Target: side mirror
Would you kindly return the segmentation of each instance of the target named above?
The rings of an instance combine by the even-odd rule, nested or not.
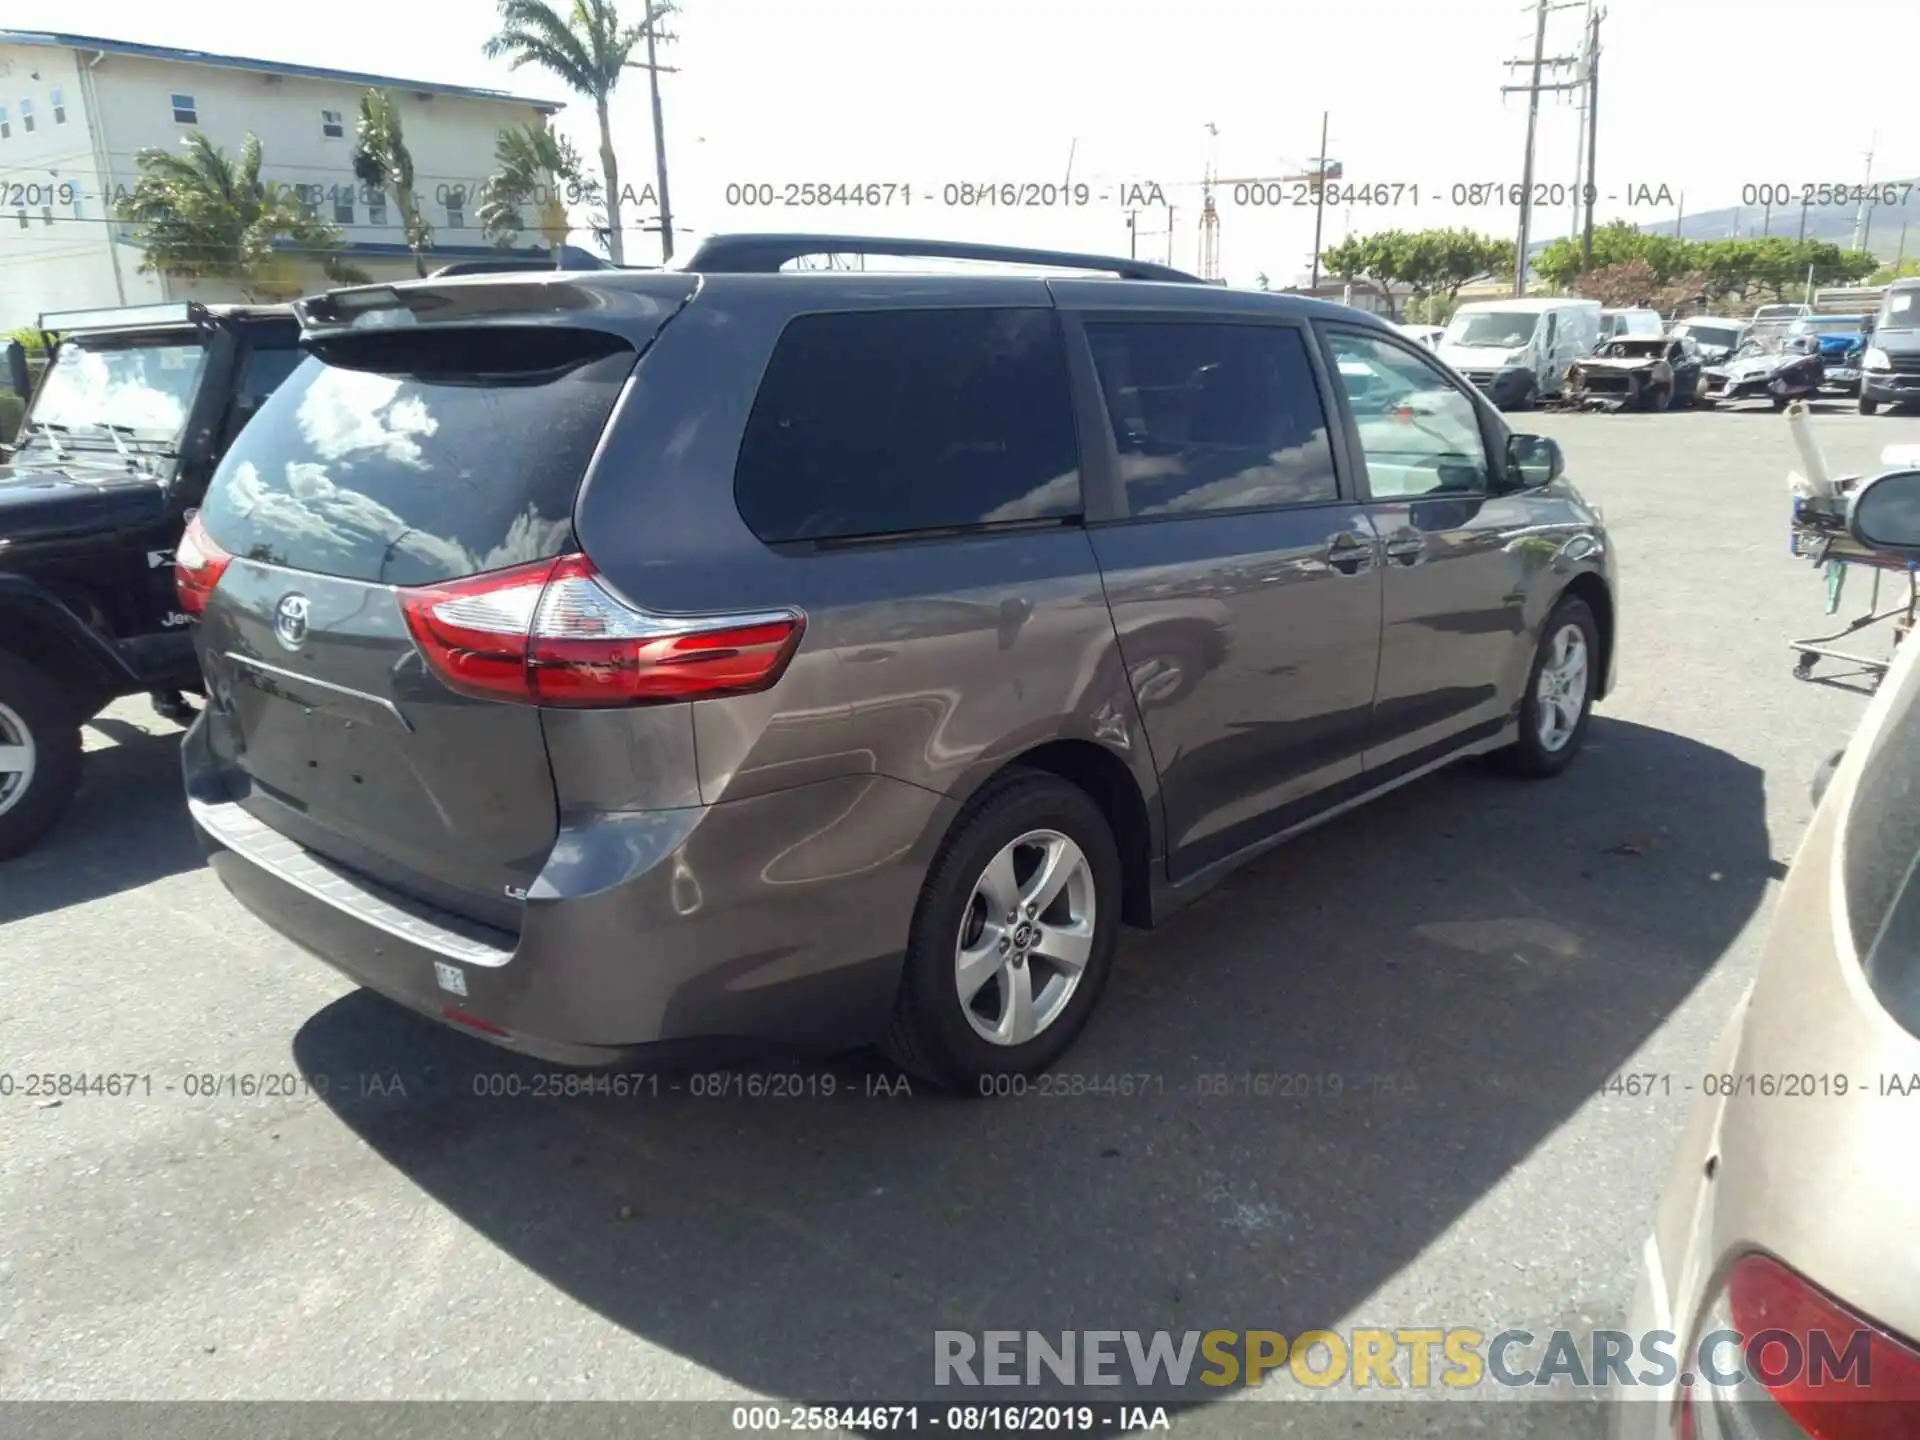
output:
[[[1848,513],[1848,532],[1860,544],[1870,549],[1920,555],[1920,468],[1885,472],[1872,478],[1855,492]]]
[[[1507,461],[1509,474],[1515,477],[1520,488],[1536,488],[1546,485],[1565,474],[1564,456],[1557,442],[1550,437],[1524,434],[1512,434],[1507,441]]]
[[[26,349],[18,340],[8,340],[5,345],[7,371],[10,389],[25,403],[31,399],[31,379]]]

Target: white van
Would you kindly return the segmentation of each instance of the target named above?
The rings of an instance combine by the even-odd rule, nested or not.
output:
[[[1592,351],[1599,339],[1601,306],[1598,301],[1556,297],[1540,299],[1527,298],[1469,303],[1457,308],[1437,348],[1441,358],[1468,378],[1502,409],[1523,408],[1542,398],[1560,394],[1569,364]]]

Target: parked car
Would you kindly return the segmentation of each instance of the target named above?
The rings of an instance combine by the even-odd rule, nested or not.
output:
[[[1442,359],[1465,375],[1502,409],[1525,409],[1541,399],[1560,395],[1568,368],[1576,358],[1590,353],[1599,339],[1600,305],[1595,301],[1560,298],[1476,302],[1458,307],[1437,349]]]
[[[1603,342],[1594,355],[1575,362],[1568,372],[1569,401],[1582,408],[1612,410],[1630,409],[1663,411],[1674,403],[1689,405],[1710,403],[1703,394],[1703,366],[1697,349],[1687,337],[1656,335],[1623,336]]]
[[[1860,381],[1860,363],[1866,345],[1873,331],[1875,321],[1873,315],[1818,315],[1798,318],[1790,322],[1787,331],[1789,337],[1811,335],[1817,340],[1821,353],[1827,387],[1848,394],[1857,392]]]
[[[1807,335],[1796,337],[1755,333],[1726,361],[1705,367],[1704,400],[1710,403],[1734,403],[1765,398],[1776,411],[1783,410],[1792,399],[1817,396],[1825,383],[1825,368],[1816,336]]]
[[[1403,324],[1398,327],[1402,332],[1430,349],[1436,349],[1445,333],[1445,326]]]
[[[1759,306],[1749,321],[1749,339],[1770,339],[1783,335],[1794,320],[1810,316],[1816,313],[1811,305],[1800,303],[1780,303]]]
[[[1698,1076],[1684,1082],[1695,1097],[1641,1260],[1627,1328],[1635,1338],[1662,1331],[1674,1337],[1682,1363],[1662,1382],[1615,1392],[1613,1440],[1725,1440],[1749,1436],[1890,1437],[1920,1434],[1920,1193],[1913,1176],[1920,1119],[1920,643],[1903,644],[1846,751],[1816,779],[1816,810],[1781,889],[1754,980]],[[1920,556],[1920,469],[1886,472],[1860,488],[1850,510],[1852,537],[1873,550]],[[1681,1092],[1680,1078],[1653,1077],[1653,1095]]]
[[[291,308],[179,304],[45,315],[38,322],[49,339],[49,361],[25,414],[14,451],[0,470],[0,861],[24,853],[59,821],[80,782],[82,724],[117,697],[147,693],[173,718],[187,719],[182,691],[199,689],[199,671],[173,582],[174,549],[218,459],[260,402],[298,362],[298,327]]]
[[[1658,312],[1647,308],[1605,308],[1601,310],[1598,341],[1602,342],[1620,336],[1658,336],[1664,332],[1665,324]]]
[[[562,1063],[605,1064],[675,1041],[775,1041],[831,1048],[878,1039],[909,1073],[962,1089],[1051,1065],[1079,1033],[1106,982],[1122,922],[1149,926],[1278,840],[1461,756],[1491,751],[1520,775],[1549,776],[1572,762],[1613,667],[1613,549],[1549,439],[1514,434],[1468,383],[1386,322],[1332,303],[1218,286],[1142,262],[934,242],[756,236],[710,238],[682,272],[471,276],[338,290],[300,303],[309,358],[229,451],[181,551],[180,581],[211,696],[182,751],[190,811],[213,868],[240,902],[363,985],[487,1039]],[[996,274],[765,273],[800,255],[867,249],[1111,271],[1118,279]]]
[[[1730,357],[1747,336],[1749,327],[1746,322],[1721,317],[1697,316],[1675,322],[1668,333],[1689,338],[1697,346],[1704,364],[1716,364]]]
[[[1859,413],[1872,416],[1882,405],[1895,406],[1920,404],[1920,278],[1896,280],[1888,286],[1876,319],[1874,333],[1861,358],[1862,382],[1857,404]]]

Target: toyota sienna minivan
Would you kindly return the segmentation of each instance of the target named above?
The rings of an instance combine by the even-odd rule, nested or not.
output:
[[[191,812],[211,863],[230,892],[273,927],[369,988],[468,1032],[559,1063],[612,1064],[673,1042],[777,1042],[830,1050],[877,1040],[911,1073],[958,1088],[1051,1065],[1082,1029],[1106,982],[1122,924],[1152,925],[1252,855],[1348,807],[1471,753],[1538,777],[1570,763],[1611,674],[1615,629],[1612,549],[1549,439],[1513,434],[1469,382],[1385,322],[1335,304],[1216,287],[1140,262],[919,242],[841,241],[831,249],[1034,260],[1047,274],[780,273],[812,237],[716,237],[682,271],[466,275],[337,290],[300,304],[306,358],[227,454],[177,556],[210,698],[183,751]]]

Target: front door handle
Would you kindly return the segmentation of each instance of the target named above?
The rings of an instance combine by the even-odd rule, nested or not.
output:
[[[1422,532],[1408,529],[1399,531],[1389,538],[1385,546],[1386,555],[1398,563],[1409,566],[1418,563],[1426,554],[1426,537]]]
[[[1350,531],[1343,531],[1333,537],[1329,542],[1327,554],[1328,563],[1343,574],[1352,575],[1358,574],[1370,567],[1373,559],[1373,545]]]

